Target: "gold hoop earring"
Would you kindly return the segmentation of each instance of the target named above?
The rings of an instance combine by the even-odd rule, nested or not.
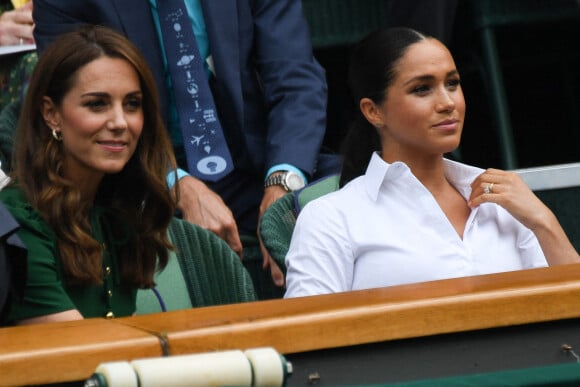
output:
[[[62,133],[56,130],[57,129],[52,129],[52,137],[57,141],[62,141]]]

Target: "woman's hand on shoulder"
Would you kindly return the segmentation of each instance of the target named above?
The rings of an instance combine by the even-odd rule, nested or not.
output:
[[[475,207],[483,203],[496,203],[505,209],[521,223],[534,233],[550,266],[562,264],[580,263],[580,257],[567,237],[556,216],[531,190],[517,173],[493,169],[488,169],[476,178],[472,184],[472,192],[469,202],[470,207]]]
[[[517,173],[495,169],[488,169],[476,178],[471,185],[472,191],[469,202],[470,207],[476,207],[483,203],[494,203],[500,205],[525,226],[533,231],[538,227],[542,226],[547,227],[555,220],[555,216],[549,208],[538,198]]]

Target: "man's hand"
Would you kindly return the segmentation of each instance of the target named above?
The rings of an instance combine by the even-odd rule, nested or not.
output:
[[[179,201],[176,206],[182,213],[185,220],[198,225],[213,232],[226,241],[229,246],[241,257],[243,248],[241,240],[239,236],[237,225],[231,211],[225,204],[220,196],[206,186],[202,181],[190,176],[185,176],[179,180]]]
[[[34,43],[33,32],[32,1],[17,9],[3,12],[0,16],[0,45],[11,45],[32,44]]]
[[[261,239],[258,225],[257,234],[259,238],[260,246],[263,257],[263,269],[266,270],[269,266],[273,281],[276,286],[282,287],[285,283],[285,279],[281,270],[275,262],[270,256]],[[261,221],[262,216],[269,206],[287,193],[282,186],[275,185],[265,188],[264,195],[259,210],[259,220]]]

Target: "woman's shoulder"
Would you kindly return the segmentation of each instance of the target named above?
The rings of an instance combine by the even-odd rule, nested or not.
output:
[[[356,209],[356,205],[352,206],[363,199],[364,193],[362,190],[362,177],[357,177],[339,189],[335,191],[327,193],[307,203],[302,211],[313,211],[319,215],[326,213],[343,213],[347,216],[346,212]]]
[[[39,231],[46,230],[48,226],[38,211],[34,209],[30,203],[26,198],[22,190],[16,185],[11,185],[0,190],[0,200],[20,225],[22,227],[35,229]]]
[[[25,196],[23,192],[18,186],[14,185],[9,185],[0,190],[0,200],[7,208],[14,209],[25,206],[29,202],[25,198]]]

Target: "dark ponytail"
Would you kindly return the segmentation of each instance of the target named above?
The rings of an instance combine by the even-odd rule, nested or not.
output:
[[[428,37],[412,29],[403,27],[395,27],[393,28],[383,28],[369,34],[354,47],[351,56],[348,77],[350,90],[359,111],[357,117],[350,127],[341,145],[341,149],[344,159],[340,185],[342,186],[354,178],[364,174],[372,153],[381,150],[381,140],[376,128],[367,121],[358,108],[361,99],[368,98],[378,105],[382,104],[386,97],[386,92],[395,77],[395,67],[400,59],[411,45],[427,38]]]

